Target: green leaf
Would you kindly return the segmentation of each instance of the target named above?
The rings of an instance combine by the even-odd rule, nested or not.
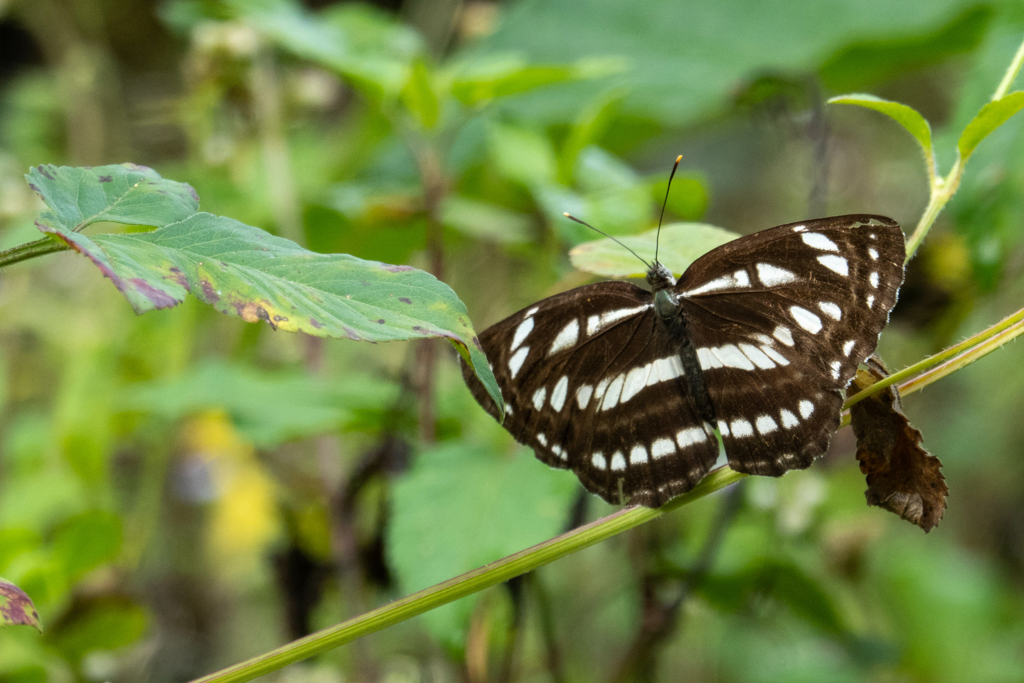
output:
[[[110,595],[96,598],[86,597],[79,600],[75,610],[67,615],[58,624],[54,624],[49,634],[49,640],[67,657],[73,661],[79,660],[93,650],[114,650],[132,644],[145,634],[149,625],[149,614],[145,609],[126,597]]]
[[[704,178],[696,174],[687,174],[677,173],[673,182],[673,191],[669,194],[666,208],[668,212],[686,221],[694,221],[702,217],[707,209],[709,198],[707,184]],[[664,175],[649,178],[652,199],[659,204],[665,200],[668,180]]]
[[[0,625],[29,625],[42,632],[40,619],[36,609],[29,596],[14,584],[0,578]]]
[[[831,104],[847,104],[859,106],[875,110],[887,115],[896,121],[912,134],[919,143],[925,155],[927,161],[930,165],[934,157],[930,126],[921,114],[909,106],[886,100],[867,94],[850,94],[834,97],[827,101]]]
[[[132,164],[124,164],[87,168],[61,167],[42,165],[35,167],[25,176],[31,188],[52,210],[43,214],[44,219],[59,225],[66,230],[78,232],[92,223],[108,222],[159,227],[187,218],[198,211],[199,199],[192,187],[187,184],[163,179],[152,169]]]
[[[302,58],[318,63],[341,74],[367,94],[378,97],[389,97],[398,95],[407,81],[411,58],[422,53],[422,45],[413,32],[384,14],[361,7],[312,14],[292,0],[229,0],[229,5],[237,16],[256,26],[261,32],[283,48]]]
[[[53,542],[55,556],[61,564],[70,582],[74,582],[92,569],[114,560],[120,551],[122,540],[122,531],[120,518],[113,513],[97,510],[93,510],[73,517],[66,522],[56,531]]]
[[[423,59],[415,61],[410,71],[408,80],[402,92],[402,99],[408,109],[414,116],[420,128],[431,131],[436,125],[440,115],[440,103],[434,87],[434,80],[429,67]]]
[[[824,88],[831,91],[859,90],[885,81],[890,81],[901,74],[946,60],[956,55],[974,51],[985,37],[995,14],[991,6],[982,5],[968,8],[937,30],[918,36],[896,36],[886,35],[859,40],[840,49],[821,65],[818,73]]]
[[[541,130],[502,124],[493,124],[489,131],[489,150],[498,172],[505,177],[529,187],[555,183],[557,164],[554,148],[551,143]]]
[[[453,195],[446,197],[442,205],[442,223],[468,236],[504,243],[523,243],[530,240],[533,223],[526,215],[486,202]]]
[[[678,127],[699,121],[728,106],[738,85],[761,73],[812,73],[831,55],[868,38],[887,41],[894,61],[904,63],[905,55],[892,49],[898,42],[912,43],[933,35],[971,4],[960,0],[834,0],[818,3],[759,3],[746,0],[728,0],[697,4],[672,0],[650,0],[640,3],[623,0],[551,0],[513,3],[503,12],[497,31],[469,49],[473,57],[482,59],[516,50],[529,62],[568,62],[592,56],[628,55],[628,72],[604,79],[564,84],[508,102],[519,118],[569,125],[579,113],[580,106],[611,86],[622,85],[631,89],[621,108],[624,116]],[[943,58],[946,53],[926,54],[929,61]]]
[[[382,378],[359,374],[346,374],[344,382],[327,382],[304,373],[264,371],[244,365],[210,361],[202,363],[184,376],[164,381],[141,383],[124,392],[120,407],[125,411],[154,413],[171,420],[216,407],[225,411],[239,430],[259,448],[272,448],[288,440],[310,436],[341,428],[349,421],[354,421],[357,413],[382,412],[393,406],[400,388]]]
[[[706,252],[741,236],[725,229],[702,223],[677,223],[662,226],[657,258],[674,273],[681,273],[694,261]],[[574,268],[606,277],[642,277],[647,269],[634,255],[612,240],[605,238],[576,246],[570,253],[570,258]],[[657,229],[634,236],[620,237],[620,241],[650,263],[654,258]]]
[[[319,254],[235,220],[202,212],[170,223],[171,207],[146,203],[138,215],[123,210],[105,212],[95,200],[90,204],[95,214],[116,215],[120,222],[163,226],[151,232],[136,234],[103,234],[91,238],[74,231],[74,226],[60,216],[83,215],[75,203],[60,202],[61,211],[41,215],[36,226],[90,259],[112,281],[138,313],[174,306],[182,302],[188,292],[225,314],[238,316],[247,322],[265,321],[275,329],[312,335],[377,342],[432,337],[447,338],[474,369],[492,397],[501,406],[500,394],[463,304],[447,285],[425,272],[406,266],[369,261],[345,254]],[[63,179],[74,178],[79,186],[90,173],[100,175],[105,169],[58,170],[50,174],[53,188],[40,194],[44,199],[73,196]]]
[[[965,163],[980,142],[1024,107],[1024,91],[1015,91],[996,101],[986,104],[966,127],[961,135],[957,145],[961,160]]]
[[[414,467],[397,483],[394,493],[394,513],[387,540],[387,550],[405,592],[423,588],[528,547],[558,534],[564,527],[574,492],[579,490],[574,478],[566,473],[554,473],[533,458],[528,450],[519,449],[513,457],[497,456],[485,449],[456,443],[418,454]],[[478,596],[473,596],[423,615],[426,625],[449,645],[461,647],[468,618]],[[457,474],[460,483],[453,487],[452,478]]]
[[[600,77],[622,71],[626,64],[620,60],[607,58],[582,60],[575,64],[529,64],[519,56],[497,55],[464,61],[448,72],[452,82],[452,94],[466,106],[482,105],[495,99],[528,92],[547,85]]]

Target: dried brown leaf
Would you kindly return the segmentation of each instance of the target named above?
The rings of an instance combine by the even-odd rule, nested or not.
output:
[[[857,439],[857,456],[861,470],[866,476],[868,488],[865,494],[869,505],[875,505],[888,510],[928,532],[938,524],[945,511],[948,488],[940,471],[942,465],[938,458],[929,454],[921,445],[922,434],[911,425],[902,411],[898,393],[895,387],[889,387],[877,394],[853,405],[851,409],[851,423]],[[860,391],[888,375],[880,362],[870,358],[868,363],[870,370],[859,370],[853,384]]]

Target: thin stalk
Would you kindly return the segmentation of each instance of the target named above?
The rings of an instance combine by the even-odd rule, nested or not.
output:
[[[1016,78],[1024,64],[1024,43],[1023,41],[1003,78],[992,97],[992,101],[997,101],[1006,95]]]
[[[903,382],[976,347],[1012,328],[1014,328],[1024,322],[1024,309],[1021,309],[996,324],[945,350],[922,360],[877,382],[869,387],[848,398],[844,405],[845,409],[881,391],[891,385]]]
[[[42,239],[16,246],[0,252],[0,268],[8,266],[23,261],[52,253],[69,250],[69,247],[65,244],[47,237]]]
[[[411,595],[370,612],[197,680],[192,683],[241,683],[326,651],[513,578],[605,540],[698,500],[748,476],[723,467],[712,472],[694,489],[658,509],[635,507],[625,508],[601,519],[530,548]]]
[[[944,186],[954,173],[958,173],[962,167],[958,160],[948,178],[934,178],[931,184],[929,202],[923,214],[909,240],[906,247],[905,263],[909,263],[913,257],[939,215],[953,194],[947,193]],[[957,177],[955,187],[959,186],[959,177]]]

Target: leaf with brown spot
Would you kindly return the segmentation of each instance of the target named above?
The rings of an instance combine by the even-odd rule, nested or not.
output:
[[[0,625],[27,625],[42,631],[40,619],[33,602],[26,593],[12,583],[0,578]]]
[[[938,524],[944,513],[948,488],[940,471],[942,465],[938,458],[929,454],[921,445],[922,434],[911,425],[901,410],[900,399],[895,387],[888,387],[879,393],[853,405],[851,409],[851,424],[857,439],[857,456],[861,470],[866,476],[868,488],[865,494],[869,505],[876,505],[892,512],[928,532]],[[859,370],[853,384],[860,391],[888,375],[879,362],[869,359],[870,370]]]
[[[163,179],[151,169],[129,165],[82,169],[39,167],[29,177],[51,209],[36,220],[36,227],[90,259],[111,280],[138,313],[175,306],[189,293],[221,312],[253,323],[264,322],[281,331],[373,342],[439,337],[447,339],[472,367],[498,405],[502,405],[499,390],[484,354],[473,342],[475,335],[465,305],[449,287],[428,273],[406,265],[393,265],[342,254],[321,254],[232,219],[196,211],[198,203],[190,186]],[[157,227],[150,232],[86,235],[79,228],[96,221],[111,221]],[[98,175],[111,175],[112,182],[101,183]]]

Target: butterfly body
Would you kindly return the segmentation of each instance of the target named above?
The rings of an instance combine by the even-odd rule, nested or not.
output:
[[[702,256],[677,280],[657,262],[646,273],[650,291],[627,282],[611,281],[584,286],[542,300],[485,330],[480,336],[507,405],[505,427],[550,466],[573,469],[587,489],[612,502],[658,506],[691,489],[710,470],[718,456],[720,437],[732,467],[742,472],[778,476],[791,469],[804,468],[824,452],[839,423],[843,392],[861,362],[873,353],[903,280],[904,237],[897,223],[881,216],[853,215],[788,224],[739,238]],[[478,401],[496,418],[498,411],[472,373],[464,367],[465,378]]]

